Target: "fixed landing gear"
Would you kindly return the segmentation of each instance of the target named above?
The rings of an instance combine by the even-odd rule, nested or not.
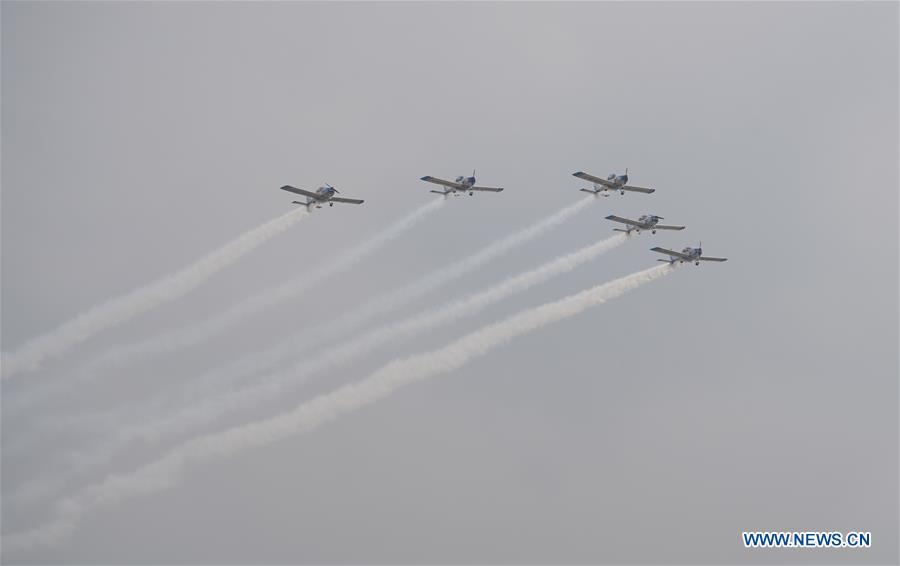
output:
[[[469,194],[469,196],[473,196],[474,193],[471,191],[467,194]]]
[[[696,263],[695,261],[695,266],[699,266],[700,264],[698,260]]]
[[[623,189],[621,192],[620,190],[620,194],[624,196],[625,195],[625,191]]]
[[[656,234],[656,230],[652,230],[651,232],[652,234]]]
[[[333,207],[333,203],[329,203],[329,206],[332,207]]]

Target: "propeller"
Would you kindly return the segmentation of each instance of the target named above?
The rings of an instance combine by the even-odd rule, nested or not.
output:
[[[326,182],[325,184],[326,186],[327,187],[332,190],[336,193],[340,194],[340,192],[331,185],[330,184]]]
[[[625,174],[627,177],[628,173],[628,169],[626,166]]]

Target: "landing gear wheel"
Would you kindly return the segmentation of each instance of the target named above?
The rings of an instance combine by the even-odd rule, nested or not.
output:
[[[656,230],[652,230],[652,234],[656,234]]]

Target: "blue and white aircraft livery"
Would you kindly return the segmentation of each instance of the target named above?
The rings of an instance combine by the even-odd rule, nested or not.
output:
[[[430,192],[444,195],[453,194],[458,197],[461,192],[468,192],[470,196],[474,194],[474,191],[499,192],[504,188],[492,187],[475,186],[476,179],[474,169],[471,177],[460,176],[456,177],[455,181],[449,181],[426,175],[420,179],[424,181],[440,185],[447,188],[444,190],[431,190]]]
[[[629,234],[633,231],[639,234],[643,230],[649,230],[654,234],[659,230],[683,230],[685,226],[664,225],[659,224],[659,220],[665,219],[657,215],[650,215],[646,214],[641,216],[636,220],[632,220],[614,215],[607,215],[606,219],[621,223],[626,225],[626,229],[618,228],[612,230],[622,232]]]
[[[280,189],[307,197],[306,202],[297,201],[293,201],[293,204],[305,205],[309,210],[312,205],[316,205],[316,208],[321,208],[321,205],[327,202],[331,207],[335,202],[351,204],[361,204],[365,201],[358,199],[352,199],[333,196],[341,193],[327,182],[325,185],[320,187],[314,192],[296,188],[288,185],[282,187]]]
[[[589,181],[593,184],[593,189],[582,188],[581,191],[595,194],[601,194],[608,197],[614,191],[618,191],[624,196],[625,191],[638,192],[648,194],[655,192],[655,189],[627,185],[629,179],[626,168],[625,174],[621,175],[611,174],[605,179],[591,175],[582,171],[574,172],[573,176]]]
[[[683,263],[686,261],[693,261],[695,265],[699,265],[700,261],[707,261],[722,262],[727,261],[727,258],[709,257],[702,255],[702,242],[699,247],[693,248],[689,246],[684,248],[679,252],[659,247],[650,248],[653,252],[670,255],[668,260],[661,259],[657,261],[666,261],[671,264],[677,262]]]

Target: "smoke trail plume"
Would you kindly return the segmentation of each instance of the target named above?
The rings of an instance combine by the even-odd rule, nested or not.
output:
[[[233,456],[249,448],[267,445],[314,429],[343,415],[386,397],[401,387],[460,368],[470,361],[524,334],[575,315],[670,273],[674,268],[669,263],[638,272],[553,302],[529,309],[502,321],[481,328],[439,349],[390,362],[362,381],[346,385],[301,404],[294,410],[277,416],[193,439],[174,449],[161,458],[127,475],[113,475],[61,503],[52,521],[33,530],[5,536],[4,541],[7,550],[15,552],[56,542],[73,531],[80,519],[89,513],[131,497],[157,492],[176,485],[188,466]]]
[[[42,398],[96,377],[105,368],[133,363],[161,354],[174,351],[200,343],[230,328],[245,318],[296,296],[322,280],[348,269],[409,229],[443,206],[445,199],[439,198],[425,204],[360,245],[341,253],[312,273],[306,273],[288,282],[245,299],[232,307],[200,323],[125,346],[113,349],[96,358],[61,382],[45,384],[42,389],[34,389],[17,396],[11,409],[15,411],[34,402],[37,398]]]
[[[368,301],[363,307],[347,313],[327,323],[298,334],[292,339],[266,350],[246,356],[217,371],[207,373],[185,384],[186,389],[180,399],[183,404],[256,372],[274,365],[287,355],[310,349],[347,334],[378,316],[387,314],[483,266],[506,253],[537,238],[570,219],[597,199],[593,197],[586,197],[527,227],[481,249],[474,254],[441,268],[425,277]],[[88,453],[78,455],[69,467],[77,475],[109,460],[122,444],[141,439],[151,439],[205,422],[208,414],[219,414],[238,404],[233,395],[218,399],[225,408],[183,416],[177,415],[151,426],[134,427],[120,431],[116,436]],[[140,408],[130,406],[123,409],[114,409],[103,414],[69,418],[55,418],[55,424],[71,428],[93,423],[103,430],[111,430],[124,420],[133,418],[137,412],[145,413],[151,421],[161,412],[167,412],[171,406],[171,395],[159,394],[152,400],[142,403]],[[64,487],[66,480],[62,473],[49,478],[31,480],[13,494],[13,501],[28,503],[48,497]],[[26,406],[36,397],[34,389],[25,392],[4,408],[8,413]],[[62,383],[73,384],[91,377],[105,362],[97,362]],[[298,373],[312,371],[328,364],[330,360],[321,358],[317,364],[298,369]],[[47,384],[43,393],[47,393],[55,384]],[[279,377],[274,377],[271,382],[277,382]],[[48,422],[51,431],[54,423]],[[260,389],[260,395],[267,395]],[[206,406],[213,406],[208,400]]]
[[[568,220],[596,201],[596,197],[586,197],[527,227],[485,247],[474,254],[444,267],[425,277],[368,301],[365,305],[304,333],[294,344],[294,350],[312,347],[348,333],[377,317],[391,312],[485,265],[492,260],[539,237]],[[291,295],[306,289],[299,280],[278,289],[262,293],[203,323],[160,337],[121,348],[96,359],[61,383],[71,385],[94,378],[102,368],[138,361],[156,354],[188,346],[200,342],[220,328],[226,328],[250,312],[254,312],[274,303],[287,289],[301,287]],[[7,399],[5,410],[9,413],[17,412],[33,403],[36,399],[45,397],[59,390],[60,384],[46,384],[42,390],[36,389],[25,391],[13,399]],[[241,372],[252,371],[260,362],[254,361],[248,365],[240,360],[237,364],[246,367]],[[371,252],[371,247],[362,252],[353,254],[355,258]],[[262,352],[259,359],[264,360],[266,353]],[[406,218],[419,218],[415,213]],[[445,199],[438,199],[436,203],[443,203]]]
[[[280,232],[284,231],[307,215],[302,209],[292,211],[249,231],[189,266],[174,274],[95,307],[60,326],[52,332],[32,339],[17,351],[4,354],[2,366],[4,379],[25,371],[36,369],[46,359],[62,355],[71,348],[103,330],[117,325],[162,304],[172,301],[188,293],[216,273]]]
[[[536,268],[505,280],[483,291],[394,323],[387,324],[357,338],[304,360],[287,370],[273,374],[243,389],[234,390],[200,401],[187,402],[181,411],[146,424],[122,429],[111,439],[93,450],[75,457],[68,471],[56,470],[51,478],[31,480],[11,495],[13,500],[28,503],[51,495],[63,487],[68,475],[78,475],[108,462],[116,451],[139,441],[155,441],[165,436],[182,434],[197,426],[207,424],[228,413],[282,397],[288,389],[302,384],[312,374],[327,367],[334,368],[353,361],[389,342],[398,342],[467,316],[473,315],[490,305],[552,278],[566,273],[627,241],[628,235],[618,234],[550,261]],[[257,353],[248,357],[249,361],[273,364],[290,354],[296,339],[289,339],[261,356]],[[220,378],[218,383],[235,380],[233,363]],[[106,428],[113,429],[118,421],[110,419]],[[243,369],[250,365],[246,359],[239,367]],[[213,381],[216,376],[212,373],[206,381]]]

